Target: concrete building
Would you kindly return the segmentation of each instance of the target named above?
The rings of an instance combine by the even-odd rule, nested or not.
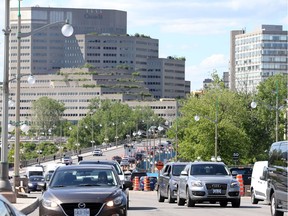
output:
[[[230,47],[230,89],[243,92],[252,92],[256,90],[256,86],[270,76],[277,74],[287,74],[288,66],[287,52],[288,42],[287,30],[283,30],[282,25],[262,25],[261,28],[250,33],[246,33],[245,30],[237,30],[231,32]]]

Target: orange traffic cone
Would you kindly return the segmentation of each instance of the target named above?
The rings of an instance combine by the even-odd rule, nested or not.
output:
[[[139,191],[140,189],[139,176],[135,176],[133,180],[133,190],[135,191]]]
[[[244,186],[243,181],[242,174],[237,174],[236,178],[239,183],[240,187],[240,196],[244,196]]]
[[[150,181],[148,176],[145,176],[144,181],[144,191],[150,191],[151,190],[150,187]]]

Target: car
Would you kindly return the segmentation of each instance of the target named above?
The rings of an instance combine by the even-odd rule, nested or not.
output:
[[[83,160],[79,162],[79,165],[94,164],[98,165],[101,164],[108,165],[112,165],[115,169],[119,177],[121,182],[126,182],[126,186],[127,184],[128,186],[127,188],[131,188],[132,182],[128,180],[126,180],[124,173],[120,166],[118,162],[113,160]],[[127,198],[127,209],[129,209],[129,189],[128,189],[125,191]]]
[[[0,203],[1,215],[10,216],[24,216],[26,215],[16,209],[1,193],[0,195]]]
[[[66,156],[62,158],[64,159],[62,160],[64,164],[69,165],[71,165],[73,162],[72,158],[70,156]]]
[[[145,171],[143,171],[133,170],[131,174],[130,180],[131,184],[130,188],[128,189],[133,190],[133,182],[135,177],[138,176],[139,178],[139,182],[140,180],[140,178],[143,176],[147,176],[147,172]]]
[[[94,164],[62,166],[56,169],[50,181],[49,185],[43,187],[44,192],[39,202],[39,215],[53,215],[58,216],[63,215],[80,215],[84,216],[97,215],[112,215],[127,216],[127,197],[125,191],[127,187],[125,183],[122,183],[115,169],[112,165]]]
[[[123,158],[117,155],[116,155],[112,157],[112,160],[114,160],[118,162],[120,165],[120,163],[122,159]]]
[[[253,168],[251,167],[240,166],[236,167],[232,167],[231,166],[230,171],[235,178],[239,174],[241,174],[243,179],[243,184],[246,185],[251,185],[251,180]]]
[[[95,149],[93,152],[93,156],[103,156],[103,153],[101,149]]]
[[[157,177],[153,176],[143,176],[141,177],[140,178],[140,190],[144,191],[145,189],[145,178],[148,178],[149,182],[149,187],[152,192],[155,188],[156,183],[157,185]]]
[[[177,192],[177,204],[180,206],[185,204],[186,201],[188,207],[194,207],[196,203],[200,203],[207,202],[214,204],[219,202],[221,207],[226,207],[229,201],[232,203],[232,207],[236,208],[240,207],[241,200],[240,193],[240,186],[238,181],[233,177],[228,168],[223,162],[208,162],[201,161],[197,162],[189,162],[181,173],[179,180],[179,184]]]
[[[250,192],[251,190],[251,203],[254,204],[258,204],[259,201],[266,201],[267,199],[266,193],[267,193],[268,186],[268,182],[264,175],[265,168],[266,170],[268,166],[268,161],[258,161],[254,163],[251,181]]]
[[[39,187],[39,183],[43,183],[45,181],[43,176],[32,175],[34,176],[30,176],[28,180],[27,193],[30,193],[32,191],[41,191],[42,189],[43,188]]]
[[[177,190],[179,181],[179,177],[182,171],[188,163],[189,162],[169,162],[167,163],[166,163],[161,171],[158,179],[157,188],[156,187],[157,192],[158,202],[164,202],[165,199],[168,199],[168,202],[171,203],[175,202],[177,197]]]
[[[267,178],[262,178],[268,181],[267,195],[267,199],[270,204],[271,202],[270,208],[271,216],[283,216],[284,212],[288,212],[288,177],[287,173],[288,169],[287,170],[288,152],[288,141],[279,141],[273,143],[270,148],[269,153],[268,166],[266,170],[265,169],[263,175]]]

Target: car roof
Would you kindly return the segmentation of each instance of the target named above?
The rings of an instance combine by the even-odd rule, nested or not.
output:
[[[117,161],[113,160],[83,160],[78,163],[82,165],[85,164],[119,164]]]
[[[56,169],[59,170],[74,170],[75,168],[80,169],[94,168],[101,169],[113,169],[115,168],[111,165],[105,164],[85,164],[81,165],[77,165],[61,166]]]
[[[194,165],[199,164],[212,164],[225,165],[223,162],[219,162],[209,161],[193,161],[195,162],[190,162],[188,163]]]
[[[175,165],[186,165],[190,162],[181,162],[177,161],[179,162],[169,162],[166,164]]]

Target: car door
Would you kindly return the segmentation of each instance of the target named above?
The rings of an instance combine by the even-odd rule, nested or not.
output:
[[[187,165],[181,173],[180,175],[179,182],[179,189],[178,187],[180,197],[182,197],[182,198],[186,196],[186,183],[188,178],[189,172],[190,169],[188,168],[192,165]]]
[[[162,170],[161,175],[159,177],[158,182],[158,186],[161,193],[163,196],[165,193],[165,180],[166,176],[165,176],[169,168],[169,164],[166,164]]]
[[[163,174],[163,193],[164,191],[163,195],[167,197],[168,196],[168,192],[169,184],[171,176],[171,165],[169,164],[168,163],[167,168]]]

